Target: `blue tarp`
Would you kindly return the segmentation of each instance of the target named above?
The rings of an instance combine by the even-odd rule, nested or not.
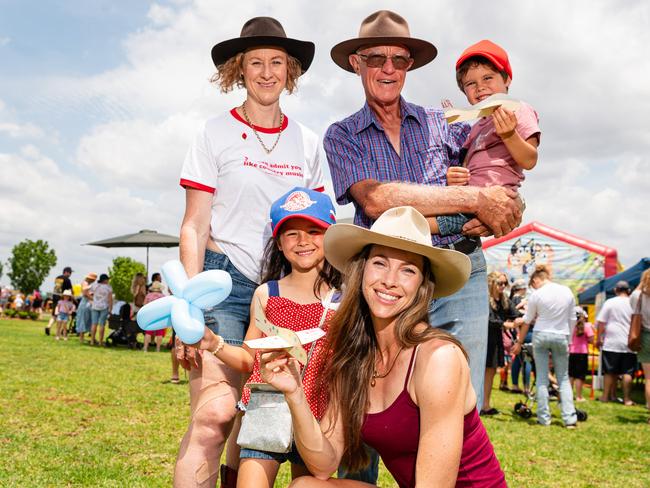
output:
[[[607,292],[607,298],[612,297],[615,284],[621,280],[627,281],[633,290],[639,283],[641,274],[648,268],[650,268],[650,257],[644,257],[637,264],[617,274],[603,280],[582,292],[578,296],[578,302],[581,304],[593,304],[597,294],[603,291]]]

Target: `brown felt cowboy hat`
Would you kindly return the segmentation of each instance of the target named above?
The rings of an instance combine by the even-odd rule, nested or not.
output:
[[[351,224],[333,224],[327,230],[324,237],[324,250],[327,261],[338,270],[345,273],[348,262],[363,250],[365,246],[374,244],[403,250],[423,256],[430,264],[435,282],[433,298],[437,298],[450,295],[461,289],[468,280],[471,270],[471,260],[464,254],[458,251],[433,247],[428,223],[425,217],[410,205],[387,210],[367,229]]]
[[[414,61],[410,70],[414,70],[432,61],[437,56],[437,50],[434,45],[427,41],[411,37],[407,21],[399,15],[391,11],[381,10],[372,14],[362,21],[358,37],[344,41],[334,46],[331,51],[331,57],[336,64],[347,71],[354,72],[348,60],[349,55],[356,53],[360,48],[373,45],[402,45],[408,48]]]
[[[276,46],[282,48],[289,54],[294,57],[300,62],[303,74],[308,69],[314,57],[315,43],[288,38],[282,26],[276,19],[269,17],[256,17],[247,21],[243,26],[239,37],[220,42],[213,47],[211,53],[215,66],[219,66],[235,55],[248,49],[263,46]]]

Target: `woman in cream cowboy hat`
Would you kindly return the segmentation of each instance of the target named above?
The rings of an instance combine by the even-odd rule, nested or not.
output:
[[[242,103],[228,111],[209,119],[200,130],[186,157],[181,173],[181,184],[186,190],[185,213],[180,233],[180,258],[190,278],[202,270],[219,269],[227,271],[233,277],[233,290],[228,299],[206,315],[206,325],[230,345],[241,345],[249,321],[251,298],[258,284],[268,210],[272,202],[292,188],[298,186],[321,190],[324,184],[320,165],[318,136],[282,112],[279,96],[286,90],[289,94],[295,90],[298,79],[310,66],[314,53],[314,43],[289,38],[278,21],[269,17],[256,17],[244,23],[240,36],[218,43],[212,48],[211,55],[217,70],[212,80],[224,93],[236,87],[245,89]],[[208,352],[200,355],[193,349],[181,345],[175,349],[181,364],[190,371],[191,423],[181,444],[176,464],[174,486],[215,486],[222,449],[232,427],[240,392],[241,375]],[[227,466],[222,467],[222,486],[235,486],[239,451],[228,449]]]
[[[345,274],[343,299],[330,325],[330,343],[332,354],[323,380],[330,387],[330,405],[320,426],[314,419],[305,402],[295,361],[284,353],[265,353],[262,360],[262,371],[265,380],[284,393],[293,417],[295,441],[302,458],[315,478],[299,477],[291,486],[299,487],[340,486],[371,486],[358,480],[328,479],[341,463],[353,472],[369,461],[363,443],[376,449],[401,488],[420,486],[505,486],[505,479],[476,409],[476,394],[470,382],[469,366],[462,345],[450,334],[428,326],[427,311],[431,298],[452,294],[463,286],[470,273],[470,259],[460,252],[432,247],[427,220],[412,207],[398,207],[387,211],[368,229],[348,224],[335,224],[325,234],[325,254],[330,263]]]

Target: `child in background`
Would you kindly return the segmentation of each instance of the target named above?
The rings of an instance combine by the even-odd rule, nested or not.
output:
[[[323,240],[325,229],[335,222],[335,210],[328,195],[304,188],[296,187],[273,203],[271,210],[272,235],[266,246],[262,264],[261,279],[262,284],[255,291],[251,305],[251,320],[245,340],[260,338],[264,335],[255,325],[255,309],[260,301],[267,319],[273,324],[296,331],[318,327],[323,315],[327,313],[323,326],[325,332],[332,312],[325,309],[323,301],[332,290],[340,287],[341,276],[324,258]],[[272,487],[281,463],[289,460],[292,464],[293,478],[308,473],[295,447],[289,452],[284,454],[246,449],[241,449],[241,462],[238,474],[238,486]],[[224,363],[245,373],[253,372],[247,383],[263,382],[259,369],[259,356],[245,345],[241,348],[225,344],[222,338],[216,335],[206,327],[204,337],[198,347],[209,350]],[[320,420],[327,406],[326,386],[319,382],[319,373],[325,366],[324,337],[316,342],[304,376],[303,384],[311,410],[316,418]],[[250,390],[244,386],[241,402],[246,405],[250,397]],[[312,344],[308,344],[303,347],[308,352]]]
[[[447,185],[494,186],[498,185],[517,191],[524,179],[523,170],[532,170],[537,162],[540,133],[537,112],[529,105],[522,102],[517,112],[512,112],[502,107],[498,107],[491,116],[482,118],[473,126],[463,147],[467,153],[462,167],[449,167],[447,174]],[[491,95],[498,93],[507,94],[512,80],[512,71],[506,50],[488,40],[483,40],[466,49],[461,55],[456,64],[456,73],[457,83],[471,105],[475,105]],[[428,219],[433,233],[444,235],[460,234],[464,224],[470,221],[471,215],[455,214]]]
[[[97,345],[97,332],[99,332],[99,345],[104,347],[104,334],[106,321],[110,311],[113,309],[113,290],[109,283],[109,276],[106,274],[101,274],[97,283],[93,289],[93,299],[91,307],[91,345]]]
[[[148,347],[153,337],[156,345],[156,352],[160,352],[161,345],[166,332],[166,328],[153,331],[145,331],[143,352],[148,352]],[[139,308],[153,301],[164,297],[163,286],[161,282],[154,281],[149,288],[149,290],[144,297]],[[141,286],[144,293],[146,286],[144,274],[138,273],[141,277]],[[176,374],[176,378],[178,379],[178,374]]]
[[[67,322],[71,315],[76,309],[75,305],[72,301],[72,290],[65,290],[62,295],[62,299],[57,303],[55,311],[57,329],[56,330],[56,340],[59,341],[61,337],[67,342]]]
[[[580,307],[576,305],[575,310],[577,321],[573,331],[572,338],[569,348],[569,375],[571,384],[575,389],[576,394],[575,398],[577,402],[583,402],[585,399],[582,394],[583,386],[588,369],[588,345],[593,343],[594,333],[593,327],[591,323],[587,322],[587,313]]]

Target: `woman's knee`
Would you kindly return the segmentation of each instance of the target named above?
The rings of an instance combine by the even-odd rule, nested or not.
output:
[[[217,397],[206,401],[193,413],[192,422],[195,428],[202,430],[217,431],[223,433],[225,438],[232,427],[236,414],[236,410],[234,402],[231,398]]]

